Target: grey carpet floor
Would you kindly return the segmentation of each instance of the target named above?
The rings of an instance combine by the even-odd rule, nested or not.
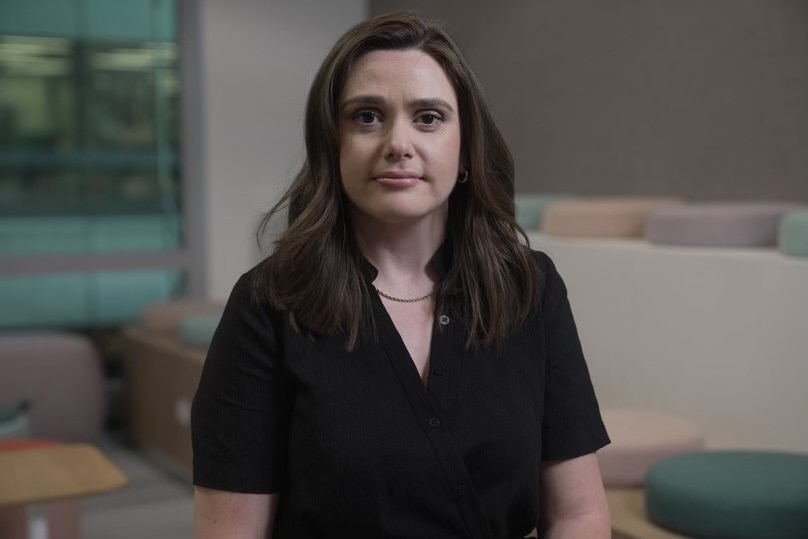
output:
[[[169,472],[136,450],[115,440],[108,439],[100,444],[100,448],[125,474],[129,481],[126,487],[118,491],[85,499],[82,503],[82,539],[193,539],[193,490],[189,481]]]

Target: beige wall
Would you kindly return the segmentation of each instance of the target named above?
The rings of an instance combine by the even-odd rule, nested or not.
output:
[[[367,0],[185,0],[184,35],[189,38],[184,44],[183,59],[194,62],[194,71],[183,78],[184,97],[189,104],[185,122],[183,164],[190,192],[187,204],[194,213],[191,225],[197,247],[195,267],[204,273],[195,295],[226,299],[237,278],[261,259],[255,240],[256,226],[262,214],[269,209],[287,187],[303,159],[303,117],[308,88],[322,60],[340,35],[367,15]]]
[[[703,199],[727,198],[808,199],[808,2],[801,0],[517,0],[498,2],[477,0],[369,0],[373,15],[396,9],[410,9],[444,21],[460,43],[486,89],[491,106],[517,161],[517,190],[593,194],[670,194]]]

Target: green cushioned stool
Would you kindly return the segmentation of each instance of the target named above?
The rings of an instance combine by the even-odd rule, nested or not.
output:
[[[541,228],[542,216],[546,208],[550,205],[557,202],[574,198],[572,195],[560,194],[518,194],[515,196],[516,216],[517,223],[525,230],[538,230]]]
[[[652,468],[646,480],[646,507],[650,520],[660,526],[684,535],[705,539],[808,539],[808,455],[788,453],[744,451],[707,451],[672,458],[661,462]]]
[[[182,343],[189,346],[202,347],[208,347],[212,339],[214,333],[221,319],[221,313],[212,314],[198,315],[188,317],[182,320],[179,325],[179,338]]]
[[[780,223],[778,238],[778,244],[780,251],[786,254],[794,256],[808,257],[808,210],[790,212],[784,216]]]

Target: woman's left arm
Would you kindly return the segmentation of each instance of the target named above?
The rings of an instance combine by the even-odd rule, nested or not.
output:
[[[609,511],[597,459],[594,453],[566,460],[542,462],[540,474],[541,498],[541,511],[540,526],[542,530],[541,538],[548,539],[605,539],[611,536]]]

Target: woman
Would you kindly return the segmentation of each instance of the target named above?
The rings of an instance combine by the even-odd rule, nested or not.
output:
[[[548,256],[524,248],[514,219],[512,159],[482,99],[480,87],[451,39],[435,23],[401,13],[374,18],[349,30],[327,56],[313,83],[306,110],[306,164],[273,213],[288,208],[288,226],[271,257],[243,276],[235,286],[209,352],[192,411],[198,537],[366,537],[524,537],[538,524],[545,537],[609,537],[608,514],[594,451],[608,443],[561,280]]]

